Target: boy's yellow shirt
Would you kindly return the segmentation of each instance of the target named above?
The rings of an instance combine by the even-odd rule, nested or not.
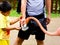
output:
[[[7,31],[2,30],[2,28],[7,28],[5,27],[9,26],[9,16],[5,16],[0,13],[0,39],[9,39],[9,33],[7,36]]]

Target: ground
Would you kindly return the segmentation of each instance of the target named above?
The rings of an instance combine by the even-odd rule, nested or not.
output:
[[[60,37],[58,36],[50,36],[46,35],[46,38],[44,42],[45,42],[45,45],[60,45]],[[48,31],[53,32],[59,27],[60,27],[60,18],[52,18],[50,23],[51,24],[47,25],[48,29]],[[36,43],[35,36],[33,35],[31,35],[27,41],[26,39],[23,43],[23,45],[36,45]],[[14,30],[12,32],[11,30],[10,37],[10,45],[13,45],[18,33],[18,31]],[[15,25],[15,26],[19,26],[19,22],[18,21]],[[13,19],[12,17],[11,19]]]

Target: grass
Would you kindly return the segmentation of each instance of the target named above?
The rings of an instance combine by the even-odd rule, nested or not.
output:
[[[15,17],[17,17],[21,15],[22,14],[19,14],[16,12],[17,11],[12,9],[10,15],[10,16]]]
[[[17,10],[11,10],[10,16],[15,17],[21,16],[21,14],[19,14],[15,11]],[[51,18],[59,18],[60,16],[60,14],[56,13],[51,13]]]
[[[53,18],[60,18],[60,14],[56,13],[52,13],[51,16]]]

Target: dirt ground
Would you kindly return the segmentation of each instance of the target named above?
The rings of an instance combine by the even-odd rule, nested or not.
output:
[[[46,37],[44,41],[45,43],[43,44],[48,45],[60,45],[60,36],[50,36],[46,35]],[[50,24],[46,26],[48,27],[48,31],[53,32],[59,27],[60,27],[60,18],[52,18]],[[35,38],[34,34],[33,36],[32,34],[27,41],[26,39],[23,43],[23,45],[37,45]],[[10,34],[10,45],[13,45],[17,36],[18,32],[17,30],[12,30]],[[15,25],[15,26],[19,26],[19,22],[18,21]]]

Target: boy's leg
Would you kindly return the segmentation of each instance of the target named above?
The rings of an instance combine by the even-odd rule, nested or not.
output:
[[[22,39],[18,37],[17,37],[15,41],[14,45],[22,45],[22,44],[24,40],[25,39]]]

